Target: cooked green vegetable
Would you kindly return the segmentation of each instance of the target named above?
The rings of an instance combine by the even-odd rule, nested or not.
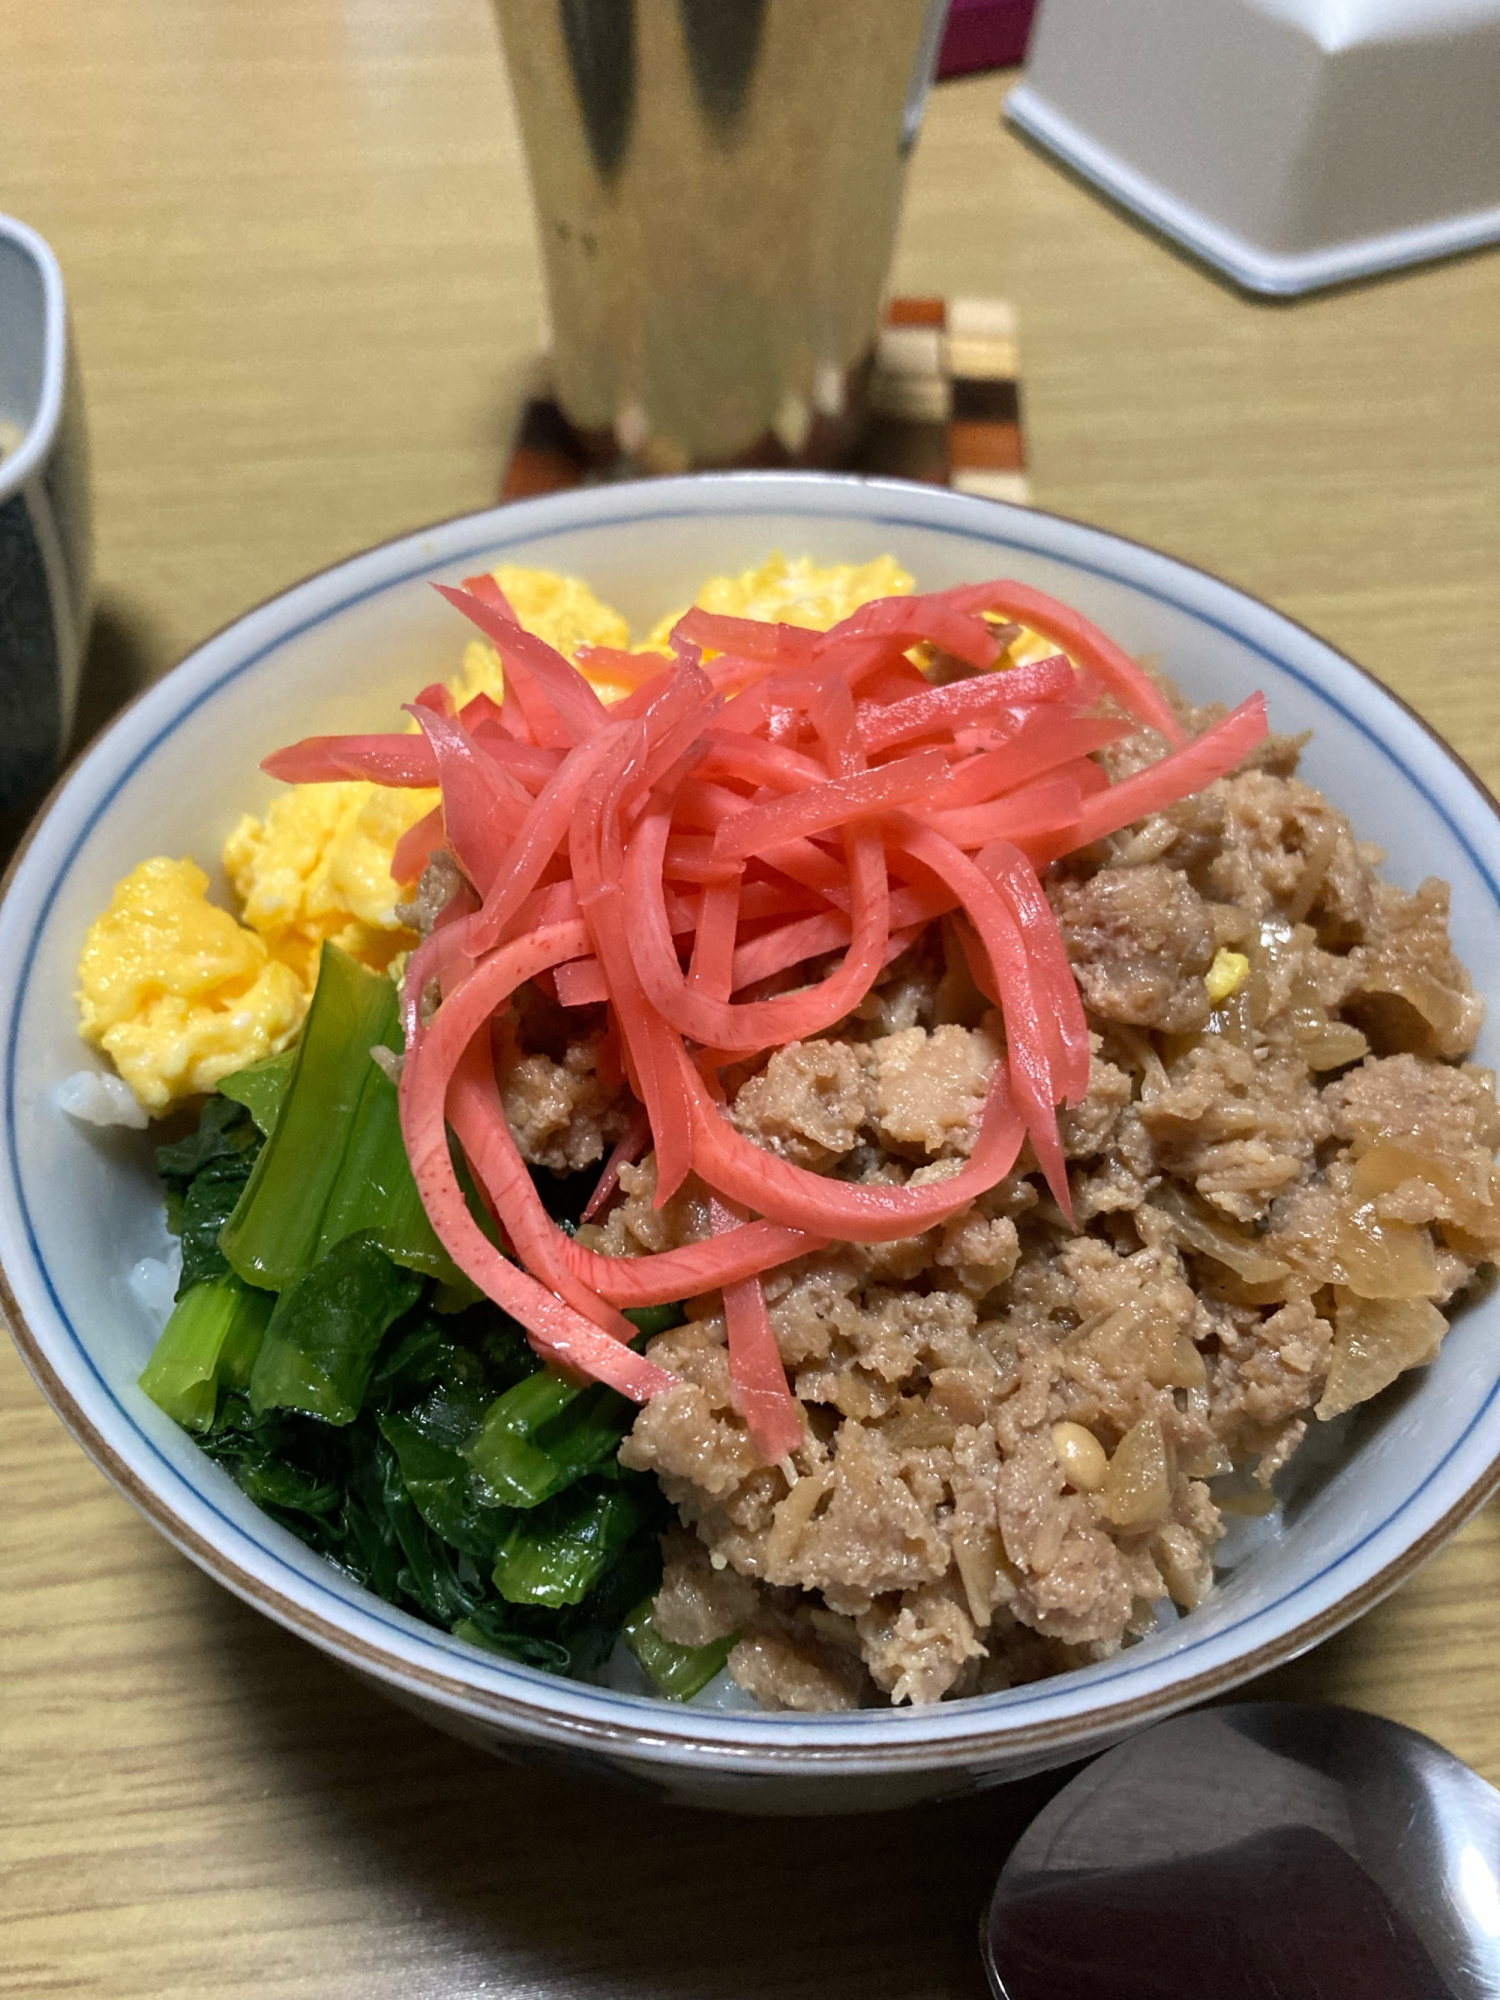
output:
[[[698,1692],[725,1667],[736,1640],[735,1634],[701,1647],[687,1647],[665,1639],[656,1628],[653,1617],[654,1599],[648,1595],[628,1614],[622,1627],[622,1637],[658,1692],[668,1699],[685,1701]]]
[[[489,1408],[478,1431],[463,1447],[465,1458],[496,1500],[522,1509],[539,1505],[612,1458],[636,1413],[628,1399],[599,1384],[580,1386],[546,1369],[517,1384]],[[641,1328],[640,1340],[682,1321],[681,1307],[628,1308],[625,1316]]]
[[[446,1342],[436,1360],[435,1371],[420,1397],[404,1409],[387,1409],[378,1418],[379,1429],[395,1456],[406,1489],[425,1521],[438,1535],[482,1566],[492,1565],[503,1526],[500,1510],[491,1503],[459,1448],[474,1433],[492,1396],[488,1370],[482,1357],[454,1342]],[[422,1331],[430,1332],[434,1324],[429,1320]]]
[[[391,983],[365,971],[334,946],[324,944],[317,983],[285,1099],[242,1200],[222,1233],[221,1246],[232,1267],[248,1282],[278,1291],[296,1282],[315,1262],[324,1217],[373,1063],[368,1050],[387,1040],[397,1000]]]
[[[394,1262],[458,1286],[468,1285],[441,1246],[423,1208],[407,1158],[401,1132],[397,1089],[385,1072],[371,1061],[337,1176],[324,1211],[315,1255],[321,1255],[345,1236],[370,1230]],[[400,1049],[395,989],[386,982],[390,997],[390,1029],[380,1045]],[[470,1300],[478,1296],[470,1287]]]
[[[394,1262],[455,1285],[464,1282],[432,1231],[417,1193],[401,1138],[396,1088],[369,1053],[375,1046],[399,1052],[398,995],[390,979],[368,971],[331,944],[324,944],[315,994],[273,1127],[239,1203],[223,1229],[219,1244],[230,1264],[246,1281],[273,1290],[287,1289],[346,1237],[369,1231]],[[269,1097],[258,1080],[251,1091],[264,1115]],[[247,1070],[235,1080],[244,1089]]]
[[[404,1597],[412,1601],[431,1622],[448,1627],[471,1612],[482,1595],[482,1581],[476,1568],[429,1528],[403,1482],[397,1458],[380,1437],[362,1433],[353,1440],[353,1464],[344,1517],[352,1541],[375,1572],[381,1595],[398,1602]],[[387,1571],[395,1560],[394,1589]]]
[[[256,1416],[244,1392],[222,1393],[212,1426],[199,1442],[206,1453],[223,1463],[251,1498],[314,1546],[322,1546],[310,1523],[331,1516],[340,1505],[344,1434],[275,1411]]]
[[[245,1387],[275,1302],[270,1294],[253,1290],[227,1270],[222,1276],[193,1284],[179,1299],[140,1378],[140,1386],[160,1408],[186,1429],[204,1432],[213,1422],[220,1381],[239,1389]]]
[[[178,1230],[182,1253],[182,1269],[177,1295],[180,1299],[194,1285],[230,1274],[230,1268],[218,1245],[222,1228],[240,1198],[250,1174],[249,1158],[214,1160],[198,1175],[182,1198],[178,1214]]]
[[[533,1604],[558,1608],[579,1603],[650,1513],[654,1481],[639,1482],[618,1476],[582,1481],[539,1508],[515,1515],[495,1561],[493,1580],[502,1597],[515,1604]]]
[[[418,1231],[409,1214],[410,1175],[389,1172],[390,1146],[400,1147],[393,1088],[367,1055],[363,1075],[326,1088],[285,1057],[240,1073],[206,1106],[197,1132],[159,1155],[191,1273],[142,1379],[143,1386],[279,1524],[383,1598],[478,1645],[554,1672],[586,1673],[608,1656],[631,1605],[659,1583],[666,1503],[652,1480],[621,1472],[613,1460],[634,1406],[604,1388],[580,1388],[542,1367],[519,1327],[489,1301],[473,1304],[407,1254]],[[379,997],[395,1031],[393,988],[326,951],[319,990],[326,1018],[363,1037],[377,1018],[353,1003]],[[300,1216],[296,1255],[255,1256],[255,1285],[220,1252],[220,1233],[241,1260],[276,1214]],[[644,1336],[681,1319],[677,1307],[630,1313]]]
[[[497,1307],[469,1311],[459,1317],[425,1315],[407,1329],[399,1342],[382,1354],[371,1384],[371,1399],[382,1408],[395,1406],[442,1381],[455,1366],[464,1371],[470,1351],[478,1351],[488,1386],[485,1401],[542,1369],[543,1365],[526,1340],[519,1326]]]
[[[653,1497],[654,1513],[601,1577],[582,1603],[555,1610],[537,1606],[511,1604],[498,1597],[488,1597],[453,1627],[455,1636],[532,1665],[571,1675],[585,1674],[608,1658],[631,1604],[660,1585],[662,1566],[659,1536],[670,1510],[659,1494]]]
[[[261,1145],[259,1136],[239,1105],[214,1096],[206,1102],[197,1129],[182,1140],[156,1148],[156,1170],[168,1188],[169,1197],[180,1198],[194,1178],[216,1162],[227,1160],[241,1161],[247,1176]]]
[[[269,1057],[221,1079],[217,1087],[220,1096],[231,1100],[247,1109],[262,1136],[270,1137],[296,1065],[297,1048],[292,1047],[277,1055]]]
[[[352,1422],[361,1409],[385,1332],[415,1304],[422,1288],[420,1278],[392,1263],[370,1231],[342,1239],[302,1277],[280,1295],[266,1330],[249,1384],[251,1407],[258,1414],[272,1407],[296,1410],[339,1426]]]
[[[522,1509],[536,1507],[613,1457],[635,1414],[632,1404],[601,1384],[581,1387],[546,1369],[512,1387],[490,1407],[478,1432],[463,1446],[463,1455],[495,1500]]]
[[[622,1314],[636,1326],[642,1339],[648,1339],[682,1324],[685,1316],[683,1307],[679,1302],[654,1306],[625,1307]]]
[[[176,1294],[179,1301],[198,1283],[225,1275],[230,1268],[217,1243],[220,1231],[241,1198],[262,1145],[253,1122],[237,1104],[213,1097],[205,1108],[198,1130],[183,1141],[156,1149],[158,1170],[168,1186],[168,1223],[181,1240],[183,1267]]]

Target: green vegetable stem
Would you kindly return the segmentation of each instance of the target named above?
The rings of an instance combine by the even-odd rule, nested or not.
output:
[[[437,1239],[422,1207],[402,1142],[396,1087],[369,1055],[374,1046],[399,1052],[398,995],[389,979],[364,969],[335,946],[324,943],[315,995],[287,1080],[262,1065],[229,1079],[257,1118],[274,1116],[274,1124],[243,1195],[221,1231],[219,1245],[232,1267],[248,1282],[279,1291],[293,1284],[339,1241],[369,1231],[394,1262],[455,1285],[464,1282]]]
[[[578,1386],[551,1369],[544,1369],[516,1384],[490,1406],[478,1431],[462,1448],[465,1457],[495,1501],[523,1509],[538,1506],[611,1458],[635,1417],[634,1405],[604,1385]],[[640,1330],[638,1342],[682,1321],[682,1307],[675,1305],[627,1309],[625,1314]]]
[[[495,1501],[524,1510],[540,1505],[613,1457],[636,1412],[628,1400],[601,1384],[580,1388],[548,1368],[516,1384],[490,1406],[477,1433],[463,1445],[463,1455]]]
[[[636,1605],[623,1622],[622,1637],[656,1689],[664,1697],[683,1702],[698,1692],[725,1667],[738,1635],[734,1634],[701,1647],[687,1647],[665,1639],[654,1625],[654,1598],[649,1596]]]
[[[219,1386],[246,1387],[276,1301],[269,1294],[253,1289],[227,1270],[223,1275],[196,1283],[181,1295],[140,1378],[140,1387],[162,1410],[184,1428],[194,1432],[205,1432],[214,1420]]]

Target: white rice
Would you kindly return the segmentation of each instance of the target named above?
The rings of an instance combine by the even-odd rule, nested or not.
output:
[[[123,1078],[90,1070],[81,1070],[70,1075],[55,1087],[51,1095],[53,1104],[75,1120],[99,1127],[124,1127],[143,1131],[149,1124],[148,1114]]]

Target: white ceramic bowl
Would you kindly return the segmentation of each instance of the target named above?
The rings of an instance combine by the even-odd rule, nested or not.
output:
[[[357,1589],[262,1514],[134,1386],[154,1331],[124,1283],[131,1262],[161,1245],[160,1205],[144,1135],[84,1131],[53,1108],[48,1093],[83,1060],[70,1002],[80,942],[117,876],[149,852],[192,853],[209,866],[235,816],[272,795],[256,764],[272,746],[314,731],[385,725],[412,689],[452,669],[463,631],[425,580],[453,580],[499,558],[582,573],[639,625],[683,600],[701,576],[752,564],[773,547],[834,561],[894,552],[927,588],[1010,573],[1072,601],[1137,653],[1156,655],[1193,697],[1235,700],[1262,686],[1280,728],[1316,730],[1305,770],[1391,853],[1390,873],[1408,887],[1434,872],[1453,884],[1453,933],[1481,991],[1500,994],[1500,823],[1493,800],[1427,728],[1356,667],[1313,636],[1222,583],[1153,552],[1068,521],[929,488],[823,477],[746,474],[587,490],[454,521],[365,554],[294,589],[216,636],[122,716],[64,784],[17,864],[0,916],[0,1253],[6,1314],[40,1384],[91,1457],[178,1547],[238,1594],[448,1729],[509,1757],[585,1768],[676,1799],[755,1811],[844,1811],[972,1790],[1070,1759],[1295,1655],[1363,1611],[1451,1533],[1500,1481],[1500,1300],[1487,1300],[1460,1316],[1435,1365],[1358,1418],[1341,1454],[1309,1459],[1279,1537],[1236,1571],[1197,1613],[1108,1661],[1051,1681],[926,1709],[811,1716],[703,1712],[565,1681],[478,1652]]]

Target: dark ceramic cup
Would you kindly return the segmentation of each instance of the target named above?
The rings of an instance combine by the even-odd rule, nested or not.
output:
[[[44,240],[22,223],[0,215],[0,820],[12,820],[35,803],[58,772],[72,727],[88,612],[91,541],[86,437],[79,381],[70,346],[63,280],[56,260]]]

